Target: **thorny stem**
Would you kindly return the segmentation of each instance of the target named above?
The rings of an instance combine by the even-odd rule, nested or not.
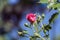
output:
[[[33,25],[36,33],[38,33],[38,26],[36,21]]]
[[[41,28],[39,32],[43,30],[42,28],[45,26],[43,26],[42,19],[40,23],[41,23]],[[47,36],[46,38],[41,37],[42,39],[43,40],[48,40]],[[46,34],[45,33],[45,35],[46,35]]]
[[[42,32],[42,27],[43,27],[42,20],[41,23],[42,26],[40,29],[40,31],[38,29],[38,25],[36,21],[37,26],[36,24],[36,27],[34,24],[34,27],[36,31],[36,33],[40,34],[39,33],[41,30]],[[46,40],[41,36],[40,36],[41,40]]]

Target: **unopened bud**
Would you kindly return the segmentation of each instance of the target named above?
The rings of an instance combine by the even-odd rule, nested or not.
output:
[[[24,34],[22,32],[18,32],[18,36],[19,34],[20,36]]]
[[[38,33],[34,33],[34,36],[40,38],[40,35]]]
[[[28,23],[23,24],[27,27],[29,27]]]
[[[38,18],[41,19],[41,17],[42,16],[38,15]]]
[[[27,31],[23,31],[24,35],[25,34],[29,33]]]
[[[37,20],[38,24],[40,22],[41,18],[40,14],[39,16],[38,14]]]
[[[42,16],[43,20],[45,16],[43,13]]]

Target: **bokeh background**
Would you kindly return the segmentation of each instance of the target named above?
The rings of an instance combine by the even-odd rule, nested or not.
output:
[[[31,29],[27,28],[24,26],[24,23],[28,22],[29,23],[26,19],[26,14],[33,12],[32,13],[39,13],[40,15],[43,13],[45,14],[45,19],[44,19],[43,23],[48,24],[48,21],[52,14],[54,14],[55,12],[59,12],[57,10],[54,10],[53,9],[50,12],[49,9],[47,9],[47,3],[36,3],[37,1],[36,0],[33,0],[33,2],[32,2],[33,4],[29,4],[29,3],[24,4],[23,2],[26,2],[24,0],[22,1],[21,0],[0,0],[0,40],[30,40],[29,38],[26,37],[22,37],[18,35],[18,31],[27,30],[30,35],[33,35],[33,33]],[[54,23],[51,25],[52,26],[52,28],[49,33],[50,34],[50,40],[60,40],[60,14],[58,15],[58,18],[54,21]],[[60,2],[60,0],[58,0]],[[39,0],[38,0],[39,1]],[[21,3],[20,2],[21,2]],[[43,35],[43,34],[42,34]],[[27,36],[28,36],[28,35]]]

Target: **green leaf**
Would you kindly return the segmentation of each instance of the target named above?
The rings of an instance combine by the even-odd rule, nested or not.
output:
[[[18,32],[19,37],[20,36],[23,36],[23,33],[22,32]]]
[[[39,24],[41,21],[42,18],[38,13],[37,18],[37,23]]]
[[[44,37],[49,38],[49,35],[46,34]]]
[[[47,8],[51,9],[51,8],[55,9],[60,8],[60,3],[57,3],[55,0],[55,3],[52,3],[48,4]]]
[[[28,33],[24,31],[22,32],[18,32],[18,35],[22,37],[28,37],[24,35]]]
[[[54,13],[56,14],[53,14],[49,20],[49,24],[53,23],[54,21],[57,17],[59,13]]]
[[[43,31],[45,35],[47,31],[45,30],[43,30]]]
[[[28,32],[27,31],[23,31],[23,34],[27,34]]]
[[[58,8],[60,8],[60,3],[54,3],[54,4],[50,6],[48,5],[50,9],[52,6],[53,9]]]
[[[38,33],[34,33],[34,35],[36,38],[40,38],[40,35]]]
[[[46,25],[45,27],[44,25],[44,29],[47,31],[48,31],[52,28],[51,27],[50,25]]]
[[[40,3],[48,3],[48,0],[40,0]]]
[[[51,7],[56,8],[54,7],[60,8],[60,3],[56,3],[58,4],[55,4]]]
[[[38,39],[34,36],[30,36],[30,40],[35,40]]]

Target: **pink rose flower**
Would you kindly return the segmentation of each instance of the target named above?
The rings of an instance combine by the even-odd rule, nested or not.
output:
[[[29,22],[34,23],[36,20],[36,14],[30,13],[26,15],[26,18]]]

